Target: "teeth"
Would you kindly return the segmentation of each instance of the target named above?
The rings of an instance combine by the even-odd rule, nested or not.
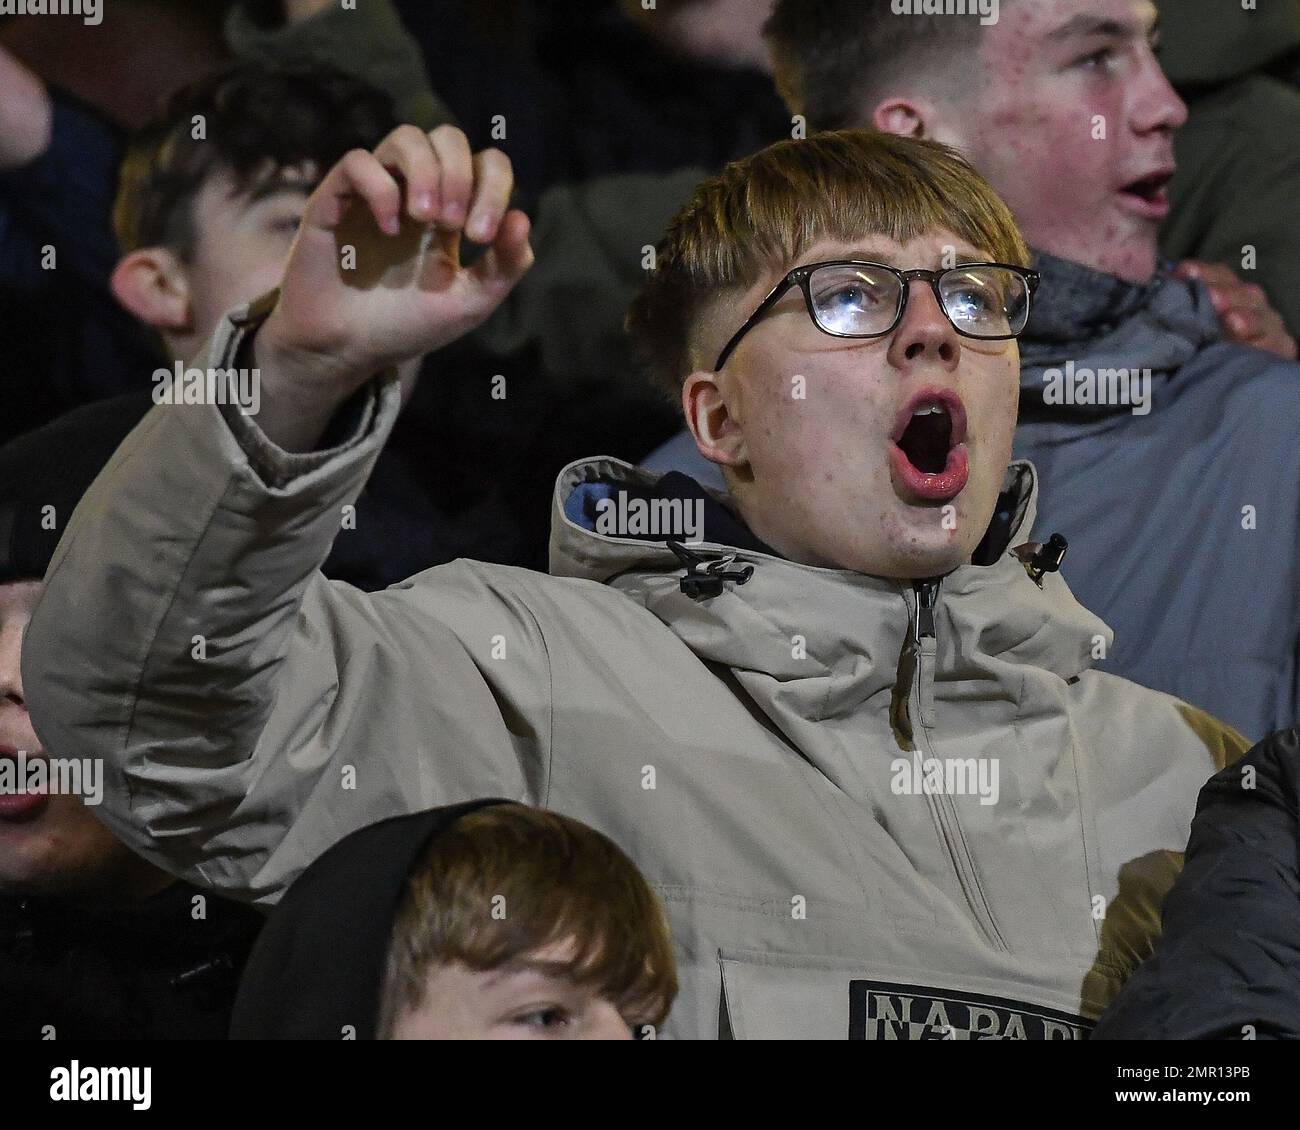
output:
[[[939,405],[935,404],[926,406],[919,408],[913,413],[914,417],[923,416],[933,414],[946,414],[946,409]]]

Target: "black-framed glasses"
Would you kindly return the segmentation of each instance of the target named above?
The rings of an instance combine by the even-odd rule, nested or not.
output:
[[[718,372],[743,337],[793,285],[801,288],[809,316],[820,331],[838,338],[871,338],[885,336],[897,328],[905,313],[912,279],[928,281],[939,304],[958,335],[983,340],[1005,340],[1019,336],[1028,322],[1031,297],[1040,285],[1039,273],[1022,267],[998,263],[969,263],[943,271],[915,270],[903,271],[884,264],[849,260],[836,260],[802,266],[788,272],[723,348],[714,370]]]

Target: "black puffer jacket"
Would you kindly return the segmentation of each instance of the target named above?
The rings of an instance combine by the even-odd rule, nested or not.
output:
[[[1093,1039],[1300,1039],[1300,729],[1274,734],[1254,747],[1245,758],[1211,778],[1200,794],[1182,876],[1168,896],[1163,911],[1164,937],[1157,951],[1133,976],[1093,1033]]]
[[[177,882],[148,899],[96,908],[78,907],[65,900],[0,896],[0,1039],[176,1040],[225,1038],[240,973],[263,922],[261,912]]]

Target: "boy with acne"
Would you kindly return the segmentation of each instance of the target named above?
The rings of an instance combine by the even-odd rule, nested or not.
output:
[[[674,382],[697,443],[726,457],[732,490],[726,502],[681,475],[657,478],[606,457],[574,463],[558,477],[553,504],[552,576],[459,560],[372,595],[320,578],[340,506],[359,492],[401,406],[395,368],[468,332],[494,310],[531,264],[527,217],[509,209],[509,161],[449,135],[402,126],[371,153],[349,153],[312,194],[278,292],[225,318],[207,353],[211,366],[260,366],[263,409],[254,421],[235,406],[158,406],[130,438],[73,519],[29,628],[24,668],[37,732],[61,750],[107,757],[104,819],[148,859],[236,896],[268,905],[331,844],[372,821],[483,796],[513,797],[586,822],[624,846],[667,909],[682,989],[662,1034],[675,1037],[1081,1038],[1153,944],[1201,783],[1246,748],[1237,732],[1178,700],[1091,669],[1092,639],[1110,632],[1069,594],[1056,547],[1031,544],[1038,476],[1010,455],[1021,382],[1017,344],[1040,288],[1008,208],[963,160],[937,143],[850,130],[776,144],[703,183],[670,226],[628,325],[659,382]],[[691,497],[704,506],[703,541],[597,532],[597,503],[620,490],[642,498]],[[892,787],[897,758],[999,764],[999,798]],[[367,285],[339,269],[338,245],[355,246]],[[463,265],[463,238],[484,249]]]

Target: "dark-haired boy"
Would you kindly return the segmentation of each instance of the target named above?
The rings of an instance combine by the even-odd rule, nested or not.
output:
[[[113,300],[108,283],[119,255],[110,221],[119,165],[131,132],[152,120],[162,97],[223,63],[226,57],[216,29],[219,4],[197,12],[152,0],[132,0],[106,8],[104,24],[91,29],[59,21],[8,20],[0,52],[0,344],[11,371],[11,395],[0,425],[0,440],[23,433],[82,403],[147,385],[156,360],[147,334]],[[257,6],[264,16],[258,23],[251,18],[252,5],[226,5],[225,41],[237,59],[276,67],[295,60],[338,65],[389,92],[402,118],[432,128],[451,116],[430,91],[419,52],[387,0],[345,8],[335,0],[274,0]],[[131,66],[151,50],[167,57]]]

